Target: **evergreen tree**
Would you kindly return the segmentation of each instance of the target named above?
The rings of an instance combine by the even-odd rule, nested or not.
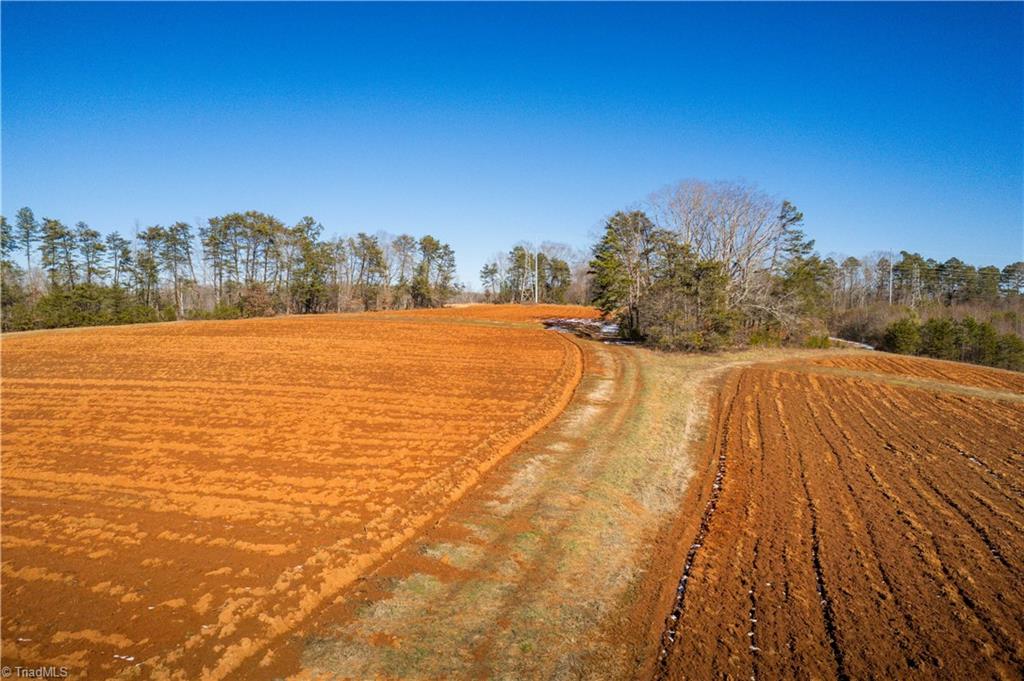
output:
[[[97,283],[108,274],[108,270],[103,264],[103,256],[106,250],[106,244],[101,240],[99,232],[90,228],[83,221],[76,224],[76,236],[79,254],[81,255],[85,284]]]
[[[176,314],[179,319],[185,316],[185,289],[193,283],[195,278],[193,266],[192,251],[192,233],[190,224],[182,222],[178,222],[162,231],[158,252],[161,267],[170,276],[175,304]]]
[[[921,344],[920,329],[918,324],[914,319],[904,318],[893,323],[886,330],[882,349],[901,354],[917,354]]]
[[[933,318],[925,322],[920,329],[920,344],[917,351],[922,355],[939,359],[956,360],[960,359],[960,348],[959,331],[956,324],[952,320],[944,318]]]
[[[135,278],[143,304],[148,306],[159,312],[161,302],[159,289],[160,253],[165,237],[165,232],[162,226],[156,225],[148,228],[138,236],[139,246],[134,256],[135,264]]]
[[[13,227],[8,222],[5,216],[0,215],[0,259],[7,261],[17,248],[18,245],[14,235]]]
[[[560,258],[550,257],[542,253],[539,259],[541,263],[540,268],[542,285],[541,302],[561,304],[565,302],[566,293],[572,283],[572,272],[568,263]]]
[[[591,268],[593,275],[593,303],[606,314],[615,312],[626,335],[633,337],[642,336],[641,307],[642,298],[650,282],[652,239],[654,232],[654,225],[642,211],[627,212],[618,212],[607,221],[601,239],[594,247]]]
[[[499,271],[497,263],[488,263],[483,266],[480,273],[480,278],[485,294],[485,299],[492,302],[497,296],[499,281]]]
[[[110,265],[109,269],[112,274],[112,284],[115,288],[121,285],[123,276],[126,272],[130,272],[134,266],[131,249],[131,243],[116,232],[112,232],[105,237],[105,251],[108,255]]]
[[[455,259],[454,252],[448,244],[441,242],[429,234],[419,240],[420,258],[412,284],[412,298],[417,307],[436,307],[443,306],[458,290],[455,281]]]
[[[808,239],[802,230],[790,227],[785,233],[782,245],[783,269],[780,282],[782,305],[783,323],[808,318],[824,318],[828,310],[828,300],[829,284],[832,278],[832,268],[814,252],[814,240]]]
[[[75,234],[59,221],[54,219],[44,218],[42,225],[42,232],[40,250],[42,267],[48,275],[51,287],[70,286],[75,284],[77,266],[75,258],[76,249]]]
[[[1024,261],[1019,261],[1010,264],[1003,268],[1000,274],[1000,288],[1006,293],[1019,295],[1024,294]]]
[[[15,239],[24,251],[26,256],[26,268],[31,270],[31,257],[33,246],[40,238],[41,228],[34,215],[33,211],[27,207],[20,208],[16,215],[16,228]]]

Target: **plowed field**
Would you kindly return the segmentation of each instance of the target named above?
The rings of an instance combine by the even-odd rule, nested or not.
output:
[[[680,580],[663,599],[672,606],[662,636],[663,651],[653,674],[659,678],[1020,678],[1024,664],[1024,378],[1012,373],[928,360],[859,353],[808,361],[758,365],[732,371],[719,396],[713,433],[704,461],[703,484],[693,486],[688,507],[695,509],[676,558]]]
[[[532,305],[504,304],[498,305],[473,304],[447,308],[442,311],[434,309],[422,309],[414,311],[410,314],[424,316],[435,316],[439,313],[448,318],[459,318],[514,322],[533,321],[554,318],[596,318],[601,315],[597,309],[585,306],[544,304]]]
[[[967,386],[1020,393],[1024,393],[1024,374],[1016,372],[995,369],[963,363],[934,360],[925,360],[918,358],[881,353],[823,358],[814,363],[818,365],[835,368],[851,374],[857,371],[869,373],[877,373],[951,383]]]
[[[132,673],[144,677],[221,678],[246,661],[272,662],[272,642],[337,594],[469,488],[483,471],[559,413],[581,377],[580,349],[562,335],[533,328],[489,326],[463,321],[467,313],[435,313],[429,318],[388,315],[327,316],[92,329],[17,335],[3,338],[2,407],[2,640],[5,665],[62,665],[96,679]]]

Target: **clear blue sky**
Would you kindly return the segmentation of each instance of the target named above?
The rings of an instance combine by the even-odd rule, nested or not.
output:
[[[461,277],[475,286],[484,259],[520,239],[564,241],[583,248],[605,216],[680,178],[745,179],[800,206],[820,249],[858,255],[877,249],[910,249],[941,259],[956,255],[976,264],[1003,264],[1024,257],[1022,198],[1024,143],[1024,5],[1018,4],[175,4],[25,4],[2,4],[2,209],[9,218],[22,204],[68,223],[83,220],[103,231],[202,218],[235,210],[265,210],[291,223],[308,213],[324,223],[327,234],[382,230],[437,235],[455,247]]]

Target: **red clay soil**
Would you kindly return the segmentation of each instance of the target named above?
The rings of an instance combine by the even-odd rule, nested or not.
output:
[[[660,622],[662,653],[645,671],[658,679],[753,678],[1021,678],[1024,659],[1024,400],[1018,392],[992,392],[989,400],[947,389],[953,379],[1004,390],[1023,385],[1013,374],[942,362],[860,354],[817,362],[858,371],[843,376],[808,361],[736,369],[729,375],[720,393],[699,484],[692,485],[688,507],[694,509],[675,557],[680,581],[666,586],[661,603],[669,617]],[[897,385],[856,375],[861,370],[941,379],[931,387]]]
[[[476,482],[489,467],[556,416],[568,402],[583,370],[578,346],[542,328],[505,328],[466,322],[460,314],[437,312],[430,319],[412,320],[396,315],[328,316],[171,324],[20,334],[4,338],[2,386],[2,653],[5,666],[67,666],[72,675],[105,678],[125,674],[152,677],[222,679],[251,658],[268,665],[273,655],[270,644],[413,535]]]
[[[1024,373],[990,368],[957,362],[924,359],[878,352],[835,356],[817,360],[815,364],[822,366],[935,380],[955,383],[967,386],[1024,393]]]
[[[552,318],[563,319],[571,318],[580,319],[598,319],[601,314],[599,310],[590,306],[546,304],[463,304],[440,309],[427,308],[389,313],[397,316],[438,317],[472,320],[511,322],[533,322]]]

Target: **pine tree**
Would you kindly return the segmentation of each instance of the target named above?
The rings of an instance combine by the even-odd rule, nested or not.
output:
[[[108,270],[103,264],[103,256],[106,250],[106,246],[102,240],[99,232],[90,228],[83,221],[76,224],[76,235],[78,250],[82,258],[84,278],[86,284],[96,283],[107,275]]]
[[[15,237],[26,255],[26,268],[31,270],[31,257],[33,246],[40,238],[40,225],[36,220],[32,210],[27,207],[23,207],[16,213],[16,225],[17,227]]]

